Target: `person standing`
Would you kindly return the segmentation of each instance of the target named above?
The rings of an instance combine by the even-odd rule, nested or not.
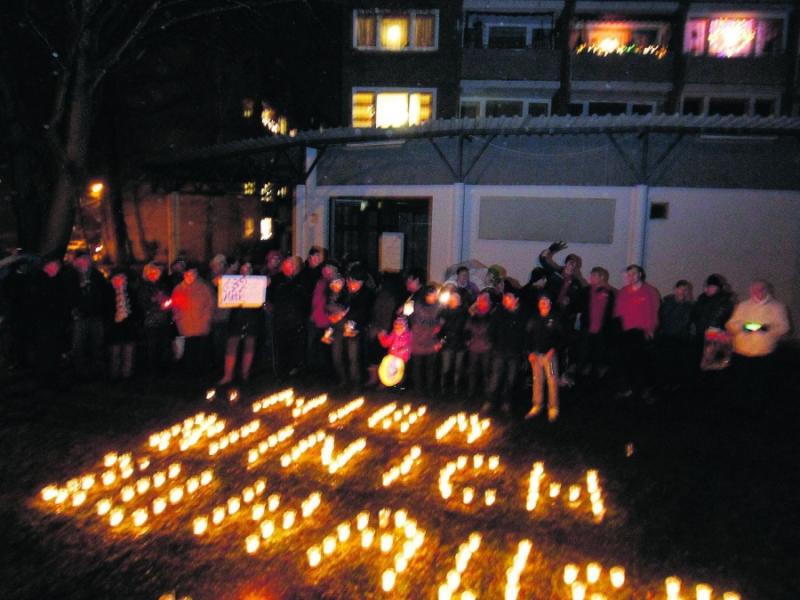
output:
[[[652,341],[658,324],[658,314],[660,303],[660,295],[657,289],[645,281],[646,273],[642,267],[632,263],[626,269],[624,275],[625,286],[618,292],[614,314],[620,321],[621,328],[620,349],[621,366],[620,371],[623,378],[623,388],[619,395],[626,398],[636,395],[648,401],[651,397],[648,387],[651,364],[650,358]]]
[[[73,310],[72,356],[78,377],[84,379],[95,379],[103,373],[105,335],[107,322],[114,316],[114,293],[105,277],[93,266],[91,258],[87,252],[78,252],[73,260],[72,293],[76,299]]]
[[[472,400],[478,396],[485,397],[489,382],[491,353],[491,342],[489,336],[489,328],[492,306],[490,294],[484,290],[478,295],[474,304],[469,307],[467,321],[465,327],[465,337],[467,341],[468,355],[467,369],[468,375],[468,398]],[[478,388],[479,381],[483,390],[479,395]]]
[[[437,361],[439,346],[439,341],[437,335],[441,326],[439,315],[439,309],[437,288],[433,285],[429,284],[416,292],[407,286],[407,290],[419,296],[413,302],[413,310],[410,315],[411,347],[411,364],[413,372],[414,390],[419,397],[434,397],[436,390]]]
[[[170,308],[171,302],[166,282],[163,276],[163,266],[155,262],[149,262],[143,269],[143,277],[136,295],[139,312],[142,316],[142,320],[146,357],[145,363],[148,375],[156,375],[164,372],[167,368],[171,361],[171,349],[170,345],[172,329]]]
[[[279,378],[292,377],[300,373],[304,366],[306,340],[305,325],[306,327],[308,299],[305,290],[297,279],[299,258],[287,257],[281,263],[281,271],[271,279],[270,290],[271,296],[273,335],[273,345],[275,350],[276,370]]]
[[[32,273],[30,293],[27,300],[32,316],[32,337],[34,341],[35,367],[40,384],[48,388],[58,389],[66,384],[64,374],[60,372],[59,367],[62,358],[69,349],[69,331],[74,297],[70,297],[68,273],[64,268],[59,258],[52,257],[45,259],[42,271]]]
[[[582,288],[579,302],[581,308],[579,356],[580,372],[581,376],[590,376],[594,373],[598,378],[602,378],[607,371],[611,362],[610,351],[615,330],[614,310],[616,295],[616,290],[608,283],[609,273],[604,267],[593,267],[590,273],[589,285]]]
[[[748,401],[753,412],[760,412],[764,410],[774,388],[774,375],[773,354],[779,340],[789,332],[790,326],[786,306],[773,297],[771,286],[766,280],[755,280],[750,285],[749,298],[736,306],[731,317],[726,324],[726,328],[732,337],[733,345],[732,366],[736,384],[736,391],[742,409]]]
[[[241,347],[240,373],[242,382],[247,382],[249,379],[255,353],[256,339],[264,333],[264,305],[255,307],[237,307],[231,310],[228,322],[228,334],[224,359],[224,374],[218,385],[227,385],[233,381],[240,347]],[[240,266],[239,275],[245,277],[253,275],[253,268],[251,262],[245,262]]]
[[[197,266],[191,265],[184,271],[183,281],[176,286],[172,293],[171,302],[175,321],[179,334],[185,338],[185,345],[183,360],[187,373],[194,374],[204,373],[208,367],[210,346],[209,337],[215,300],[208,284],[199,277]]]
[[[108,332],[109,346],[109,376],[112,381],[130,378],[133,372],[136,335],[138,323],[134,315],[135,307],[134,298],[129,285],[129,278],[127,272],[122,269],[116,269],[111,275],[111,282],[114,293],[114,310]]]
[[[489,333],[492,349],[492,359],[489,389],[490,401],[483,405],[484,412],[498,405],[507,414],[511,412],[511,404],[516,390],[521,358],[524,352],[525,334],[525,320],[523,316],[517,291],[512,286],[505,284],[501,304],[492,315],[489,326]]]
[[[440,391],[443,397],[450,395],[454,397],[461,391],[464,375],[466,352],[465,326],[468,317],[465,299],[468,293],[465,289],[448,288],[446,301],[440,312],[441,327],[438,336],[441,342],[440,354],[441,358]]]
[[[691,316],[693,305],[691,286],[687,280],[682,279],[676,282],[672,294],[667,295],[662,301],[659,311],[659,324],[656,333],[656,346],[658,361],[659,384],[674,389],[687,384],[691,378],[693,363],[693,352],[691,332]]]
[[[546,381],[548,392],[548,419],[551,423],[557,420],[559,413],[558,378],[558,363],[557,350],[562,341],[562,324],[554,313],[552,300],[546,292],[540,296],[537,309],[537,314],[530,319],[526,325],[526,330],[528,358],[532,373],[532,406],[524,418],[529,419],[537,416],[543,411],[543,389]]]
[[[703,292],[697,299],[692,309],[690,320],[693,337],[693,360],[695,369],[699,366],[703,371],[713,365],[718,367],[726,363],[725,358],[729,355],[730,349],[728,335],[725,330],[725,326],[732,314],[734,307],[734,301],[724,277],[716,273],[711,275],[706,279]],[[723,360],[719,361],[719,354],[723,355]]]

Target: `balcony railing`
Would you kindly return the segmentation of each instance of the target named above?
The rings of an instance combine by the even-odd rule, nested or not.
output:
[[[552,49],[537,49],[533,48],[517,49],[483,48],[463,48],[461,78],[468,80],[517,80],[540,81],[558,81],[560,72],[560,51]]]
[[[766,55],[757,57],[723,58],[704,56],[691,56],[687,57],[686,83],[723,84],[745,84],[782,86],[786,83],[787,63],[787,57],[779,55]]]
[[[637,53],[605,55],[584,52],[571,55],[571,75],[573,80],[585,81],[589,80],[612,81],[668,82],[673,78],[673,58],[671,54],[641,54]]]

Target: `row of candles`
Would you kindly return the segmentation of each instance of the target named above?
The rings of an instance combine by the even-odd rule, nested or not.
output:
[[[594,517],[598,522],[602,520],[605,514],[605,508],[597,470],[592,469],[587,471],[586,478],[586,487],[591,504],[591,509]],[[544,462],[536,461],[533,465],[530,474],[528,491],[526,501],[526,510],[530,512],[534,511],[539,503],[542,492],[542,485],[545,477]],[[570,507],[576,508],[580,502],[581,492],[581,486],[576,484],[568,487],[567,501]],[[548,490],[549,498],[555,499],[561,494],[562,486],[560,482],[550,482]]]
[[[504,596],[505,600],[517,600],[519,593],[519,579],[521,574],[525,567],[532,548],[532,541],[525,539],[518,543],[517,552],[514,557],[512,566],[506,572],[506,582],[504,590]]]
[[[457,428],[460,433],[467,433],[466,440],[468,444],[472,444],[486,432],[489,428],[491,423],[490,419],[486,418],[481,419],[479,414],[472,414],[468,416],[465,412],[460,412],[449,417],[436,428],[435,433],[435,437],[437,441],[441,441],[452,431]]]
[[[482,537],[478,532],[474,532],[469,535],[467,542],[461,544],[459,547],[455,557],[455,568],[447,572],[445,580],[438,588],[437,593],[438,600],[450,600],[461,584],[461,579],[463,574],[466,570],[473,554],[480,548]],[[465,590],[461,595],[461,600],[470,600],[476,597],[474,593],[469,590]]]
[[[325,440],[328,435],[324,430],[320,429],[310,434],[301,440],[280,457],[280,463],[282,467],[286,468],[296,461],[307,451]]]
[[[195,535],[202,535],[206,533],[209,526],[209,522],[215,525],[219,525],[224,521],[226,517],[231,517],[239,512],[243,503],[248,505],[253,503],[256,498],[260,497],[265,493],[267,484],[266,479],[260,478],[253,483],[242,488],[240,495],[231,496],[224,505],[218,505],[212,509],[210,516],[200,516],[193,519],[192,525]],[[272,511],[276,510],[280,501],[279,497],[274,499],[271,495],[269,500]],[[254,504],[252,508],[252,514],[255,515],[257,511],[257,507],[261,507],[261,515],[263,515],[263,504]]]
[[[286,388],[286,389],[279,391],[254,402],[252,405],[252,411],[255,413],[266,411],[274,406],[281,404],[285,406],[290,406],[294,397],[294,392],[293,388]]]
[[[256,462],[268,452],[273,449],[278,445],[294,435],[294,426],[288,425],[269,435],[263,440],[259,442],[257,446],[248,449],[247,456],[247,462],[251,465]]]
[[[363,406],[365,401],[363,397],[359,397],[349,402],[343,406],[329,413],[328,419],[330,425],[342,420]]]
[[[184,452],[196,445],[204,438],[210,439],[220,434],[225,429],[225,421],[219,419],[217,415],[213,413],[207,415],[202,411],[193,416],[186,418],[183,422],[174,424],[170,427],[149,436],[148,446],[163,452],[167,450],[175,438],[177,438],[179,449]]]
[[[198,476],[188,478],[184,483],[172,486],[166,496],[157,496],[150,504],[150,509],[143,507],[136,508],[130,513],[134,526],[141,527],[145,525],[152,511],[152,515],[157,516],[165,512],[169,505],[176,505],[197,493],[200,488],[208,486],[213,480],[213,472],[209,469],[204,471]],[[123,504],[130,502],[136,494],[143,495],[150,489],[150,480],[154,489],[158,489],[165,484],[167,476],[161,471],[153,474],[152,480],[148,478],[141,478],[137,483],[135,492],[133,486],[126,486],[121,492],[121,499]],[[101,517],[108,515],[110,526],[116,527],[122,524],[126,513],[125,506],[115,506],[110,498],[103,498],[96,503],[95,508],[97,515]],[[176,478],[180,472],[180,465],[176,463],[170,467],[172,478]]]
[[[396,465],[390,468],[382,474],[382,483],[383,487],[388,487],[401,476],[408,475],[412,467],[419,461],[421,454],[421,448],[418,446],[413,446],[408,453],[403,456],[399,465]]]
[[[427,411],[427,407],[423,405],[413,411],[410,404],[405,404],[402,409],[397,409],[392,412],[391,417],[387,416],[381,420],[381,426],[383,430],[389,430],[396,425],[402,435],[407,433],[410,429],[419,419],[425,415]]]
[[[368,426],[370,429],[374,428],[397,409],[397,403],[391,402],[374,411],[367,419]]]
[[[275,531],[275,525],[273,520],[269,519],[262,521],[259,525],[259,533],[250,534],[245,539],[245,549],[248,554],[253,554],[258,550],[262,542],[271,538]],[[301,504],[301,519],[307,519],[318,509],[321,504],[321,494],[318,492],[312,492]],[[297,522],[297,511],[293,509],[289,509],[283,512],[281,522],[281,526],[284,531],[288,531],[292,529]]]
[[[450,479],[459,471],[463,471],[469,466],[478,471],[484,470],[484,474],[496,472],[500,464],[499,456],[493,455],[486,459],[483,454],[475,454],[470,458],[465,455],[461,455],[454,461],[450,461],[440,471],[438,485],[441,497],[446,500],[453,495],[453,484]],[[474,488],[470,486],[465,486],[462,491],[462,500],[465,505],[469,505],[474,501],[476,493]],[[497,498],[496,489],[490,488],[483,493],[485,506],[492,506]]]
[[[293,409],[292,410],[292,417],[296,419],[301,417],[324,405],[328,399],[327,394],[321,394],[306,401],[305,399],[301,398],[295,400]],[[287,405],[291,406],[291,401],[287,401]]]
[[[244,440],[259,429],[261,424],[259,419],[255,419],[223,436],[217,441],[210,441],[208,448],[208,456],[214,456],[219,452],[225,450],[230,447],[236,446],[239,442]]]

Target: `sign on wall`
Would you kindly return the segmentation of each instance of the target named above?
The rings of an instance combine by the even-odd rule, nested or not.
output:
[[[526,197],[485,197],[480,198],[479,231],[479,238],[489,240],[510,240],[543,241],[557,239],[568,240],[573,243],[612,244],[613,240],[615,213],[615,198],[548,198]]]
[[[379,270],[382,272],[401,272],[403,268],[404,242],[404,234],[399,232],[385,232],[380,235],[379,242]]]
[[[218,307],[223,308],[259,308],[265,303],[268,277],[262,276],[223,275],[218,290]]]

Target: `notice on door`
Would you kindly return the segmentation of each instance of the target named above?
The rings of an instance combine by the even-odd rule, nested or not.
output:
[[[401,272],[403,268],[404,242],[404,234],[399,232],[383,232],[379,238],[379,270],[383,272]]]
[[[255,276],[223,275],[221,279],[218,291],[218,307],[223,308],[255,308],[260,307],[265,303],[268,280],[267,276]]]

